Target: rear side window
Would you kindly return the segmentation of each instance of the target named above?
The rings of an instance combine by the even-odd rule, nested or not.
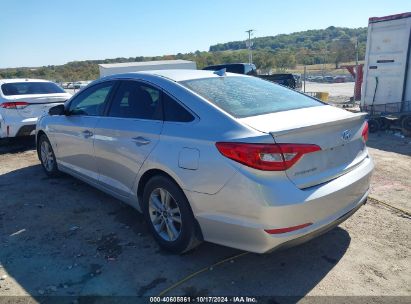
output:
[[[184,86],[200,95],[217,106],[235,117],[240,118],[296,109],[323,105],[323,103],[287,88],[278,85],[255,77],[235,76],[228,76],[224,77],[218,77],[189,80],[181,82]]]
[[[108,116],[112,117],[129,118],[160,120],[162,119],[161,102],[160,104],[161,95],[161,91],[144,83],[136,81],[122,81],[116,93],[109,110]]]
[[[7,96],[16,95],[42,94],[65,93],[63,89],[56,84],[51,82],[17,82],[4,84],[1,87],[3,94]]]
[[[164,114],[164,120],[166,121],[179,122],[190,122],[194,120],[194,116],[189,112],[181,105],[167,94],[163,94]]]

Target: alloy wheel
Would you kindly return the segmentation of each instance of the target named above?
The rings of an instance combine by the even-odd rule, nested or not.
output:
[[[49,172],[51,172],[53,170],[54,164],[54,160],[53,153],[52,149],[50,145],[47,141],[43,140],[41,144],[40,151],[41,158],[44,168]]]
[[[172,196],[166,189],[162,188],[157,188],[152,191],[149,200],[149,214],[151,222],[155,230],[160,237],[166,241],[170,242],[175,241],[179,237],[181,233],[182,223],[181,213],[179,207],[177,203]]]

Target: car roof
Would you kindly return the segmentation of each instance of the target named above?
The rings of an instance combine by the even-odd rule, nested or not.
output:
[[[209,65],[209,67],[214,66],[214,67],[219,66],[238,66],[242,65],[242,66],[246,65],[250,66],[251,65],[255,65],[251,63],[246,63],[238,62],[236,63],[229,63],[215,64]]]
[[[38,79],[20,78],[15,78],[13,79],[0,79],[0,83],[3,84],[9,83],[24,82],[50,82],[50,81],[42,79]]]
[[[216,74],[215,75],[215,71],[202,70],[180,69],[172,69],[168,70],[155,70],[135,72],[120,74],[116,74],[104,77],[104,81],[105,80],[116,78],[138,77],[140,75],[152,75],[166,78],[177,82],[181,81],[198,79],[207,78],[214,78],[223,77]],[[226,73],[227,76],[246,77],[245,75],[236,74],[232,73]]]

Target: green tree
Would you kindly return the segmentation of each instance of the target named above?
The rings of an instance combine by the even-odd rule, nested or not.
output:
[[[254,56],[253,57],[253,61],[258,69],[259,69],[261,73],[266,74],[270,72],[272,68],[274,68],[276,64],[275,60],[275,56],[272,53],[264,51],[265,52],[256,52]]]
[[[295,68],[296,64],[296,60],[295,55],[287,51],[281,51],[276,54],[275,59],[275,66],[277,71],[279,72],[283,72],[290,68]]]
[[[349,38],[345,37],[344,38],[337,40],[333,41],[330,45],[330,58],[333,62],[335,65],[335,69],[339,68],[339,65],[341,62],[353,60],[355,57],[355,46],[353,42]]]

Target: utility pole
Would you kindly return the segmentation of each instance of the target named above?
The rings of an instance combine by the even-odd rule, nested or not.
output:
[[[251,29],[244,32],[248,33],[248,43],[247,41],[246,45],[249,50],[249,63],[252,64],[252,49],[253,43],[251,41],[251,36],[254,30],[252,29]]]
[[[358,76],[358,70],[359,52],[359,48],[358,37],[356,37],[355,46],[355,75],[354,79],[356,85],[357,82]],[[354,99],[353,97],[354,103],[356,100],[356,88],[354,85]]]
[[[307,78],[306,73],[306,65],[304,65],[304,77],[303,90],[304,94],[306,91],[306,76]]]

